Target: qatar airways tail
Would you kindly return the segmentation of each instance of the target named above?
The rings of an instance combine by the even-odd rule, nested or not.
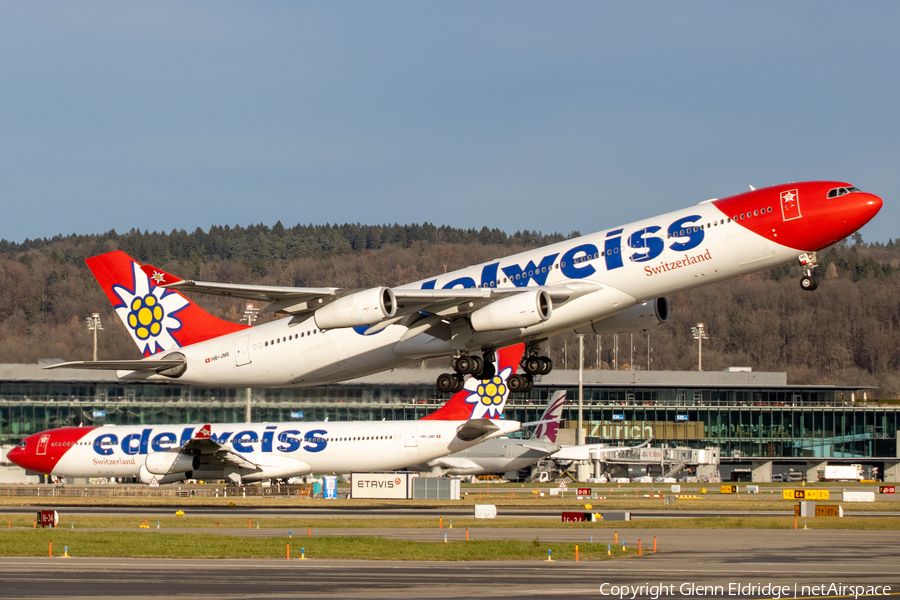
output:
[[[434,459],[519,430],[520,422],[503,420],[502,415],[509,392],[508,380],[521,360],[525,345],[520,344],[497,352],[496,374],[488,381],[468,378],[463,388],[435,413],[416,421],[332,422],[305,422],[246,424],[195,424],[87,427],[69,427],[45,431],[29,436],[6,454],[10,461],[31,471],[62,477],[99,477],[138,478],[146,484],[170,483],[192,478],[227,479],[239,483],[312,474],[347,473],[357,471],[387,471]]]
[[[69,362],[50,367],[113,369],[124,379],[169,380],[198,385],[272,387],[320,385],[355,378],[436,357],[448,357],[452,370],[435,381],[441,392],[459,392],[467,374],[489,382],[495,349],[522,342],[527,344],[523,359],[507,382],[512,391],[528,391],[533,375],[549,373],[553,365],[540,346],[550,336],[569,331],[598,334],[642,331],[665,323],[670,316],[666,295],[784,264],[797,263],[803,290],[816,289],[816,252],[854,233],[876,215],[882,206],[881,198],[840,181],[814,181],[779,185],[703,202],[682,209],[400,286],[363,289],[305,288],[189,281],[136,261],[119,251],[88,259],[88,264],[145,358],[141,360]],[[180,292],[208,293],[268,303],[266,310],[286,317],[249,328],[212,317]]]

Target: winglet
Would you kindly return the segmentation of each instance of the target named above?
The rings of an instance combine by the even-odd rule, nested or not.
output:
[[[211,424],[206,424],[201,427],[193,437],[193,439],[209,439],[211,436]]]

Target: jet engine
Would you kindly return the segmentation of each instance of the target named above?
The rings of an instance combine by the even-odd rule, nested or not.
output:
[[[594,322],[590,325],[577,328],[575,333],[588,334],[629,333],[633,332],[644,331],[668,321],[670,314],[667,298],[663,297],[654,300],[648,301],[617,313],[607,318]]]
[[[473,312],[470,316],[470,320],[473,330],[477,332],[494,331],[508,329],[523,328],[539,324],[549,319],[552,313],[552,301],[548,293],[542,290],[532,292],[524,292],[503,298]]]
[[[164,475],[172,473],[183,473],[189,471],[196,470],[200,464],[200,457],[196,455],[191,455],[180,452],[156,452],[148,454],[145,460],[145,464],[146,468],[150,473],[158,475]]]
[[[397,308],[396,298],[392,290],[386,287],[378,287],[354,293],[340,298],[316,310],[314,317],[317,327],[323,330],[372,325],[395,315]]]
[[[183,481],[192,477],[192,471],[174,473],[163,475],[152,474],[147,468],[146,465],[141,465],[139,472],[139,477],[142,483],[147,484],[165,484]]]

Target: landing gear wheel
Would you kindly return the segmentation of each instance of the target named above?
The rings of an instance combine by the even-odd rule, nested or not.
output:
[[[511,375],[506,382],[511,392],[528,392],[532,390],[534,385],[532,377],[528,375]]]
[[[466,355],[462,355],[464,356],[460,356],[453,361],[452,366],[457,373],[463,374],[467,374],[472,372],[472,358]]]
[[[533,356],[535,357],[530,357],[524,361],[523,368],[526,374],[540,374],[544,366],[542,358],[537,356]]]
[[[492,378],[496,375],[496,369],[493,363],[485,360],[480,375],[477,377],[482,380],[488,380]]]
[[[465,382],[465,378],[461,376],[457,376],[455,384],[451,390],[454,394],[463,390]]]
[[[485,366],[485,361],[481,357],[477,356],[471,356],[470,360],[472,364],[469,373],[478,378],[482,378],[481,375]]]
[[[454,373],[444,373],[438,376],[436,383],[438,390],[442,392],[452,392],[459,391],[455,389],[459,384],[459,389],[462,389],[463,378]]]
[[[818,279],[814,276],[805,276],[801,278],[800,283],[801,288],[806,291],[812,291],[818,288]]]
[[[523,392],[527,384],[527,380],[525,376],[516,374],[517,375],[512,375],[508,378],[507,383],[510,392]]]
[[[553,367],[553,363],[551,359],[546,357],[541,357],[542,359],[543,365],[541,369],[537,374],[543,375],[547,375],[552,371]]]
[[[526,381],[525,386],[522,390],[523,394],[529,392],[533,389],[534,385],[534,383],[533,378],[529,375],[525,375],[524,377]]]
[[[549,374],[552,369],[553,365],[552,361],[549,358],[540,356],[532,356],[525,360],[522,366],[527,375],[544,375]]]

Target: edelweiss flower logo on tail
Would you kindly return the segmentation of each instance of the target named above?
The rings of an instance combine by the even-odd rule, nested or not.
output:
[[[145,357],[181,346],[173,336],[172,332],[180,330],[183,322],[174,315],[189,305],[188,300],[178,294],[170,292],[162,288],[151,285],[150,279],[140,268],[138,264],[133,262],[132,267],[133,282],[132,289],[115,283],[111,289],[123,304],[115,306],[115,310],[126,326]]]
[[[497,418],[501,415],[509,394],[509,389],[506,383],[513,371],[513,367],[506,367],[489,380],[481,380],[471,377],[465,383],[464,389],[471,392],[465,399],[466,403],[473,405],[471,418]]]
[[[464,399],[467,404],[472,405],[470,418],[502,418],[502,413],[510,392],[508,381],[509,377],[513,375],[518,367],[524,350],[523,343],[497,350],[497,374],[489,379],[481,380],[471,376],[465,383],[462,394],[469,393]]]
[[[422,418],[424,420],[465,420],[479,418],[502,418],[503,410],[510,392],[507,380],[516,372],[524,352],[524,343],[497,350],[497,374],[487,379],[479,379],[475,377],[468,377],[462,390],[454,394],[446,404],[436,411]]]

